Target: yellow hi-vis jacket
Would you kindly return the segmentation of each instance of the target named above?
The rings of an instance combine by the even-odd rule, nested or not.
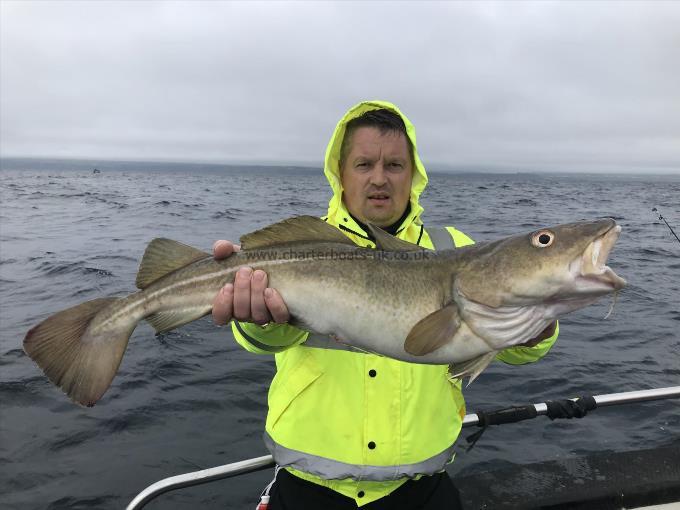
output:
[[[359,507],[385,496],[409,479],[442,471],[454,456],[453,447],[466,412],[460,381],[448,379],[447,366],[407,363],[376,355],[350,350],[335,341],[286,325],[271,324],[263,328],[255,324],[232,322],[235,339],[246,349],[256,353],[275,353],[277,371],[269,391],[265,442],[277,463],[299,477],[332,489],[355,500]],[[340,229],[358,245],[375,247],[368,235],[352,218],[343,204],[338,160],[346,122],[370,110],[384,108],[394,111],[403,118],[414,150],[415,167],[410,198],[410,213],[398,229],[397,238],[433,249],[433,240],[419,217],[423,210],[418,200],[429,179],[417,153],[414,127],[395,106],[387,102],[371,101],[354,106],[338,124],[326,152],[325,173],[334,192],[325,220]],[[531,348],[519,347],[505,350],[497,357],[506,363],[519,364],[535,361],[543,356],[556,341],[556,335]],[[459,247],[474,243],[469,237],[452,227],[446,227],[454,246]]]

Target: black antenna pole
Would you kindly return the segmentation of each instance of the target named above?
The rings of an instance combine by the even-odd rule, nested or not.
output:
[[[657,209],[655,206],[653,209],[652,207],[652,212],[654,212],[658,214],[658,219],[663,221],[679,243],[680,239],[673,229],[668,223],[666,220]]]

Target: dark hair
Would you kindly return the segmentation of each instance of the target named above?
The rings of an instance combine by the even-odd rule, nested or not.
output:
[[[403,120],[398,114],[386,109],[379,109],[369,111],[353,119],[347,123],[345,132],[341,147],[340,156],[340,168],[351,150],[350,143],[353,133],[359,128],[364,127],[372,127],[377,128],[382,135],[389,132],[402,133],[406,138],[412,163],[414,159],[413,148],[411,141],[407,134],[405,124]]]

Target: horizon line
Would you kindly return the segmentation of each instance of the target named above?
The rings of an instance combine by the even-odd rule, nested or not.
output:
[[[451,163],[433,162],[425,166],[429,168],[428,173],[515,173],[538,174],[563,173],[578,174],[596,174],[680,175],[680,165],[651,165],[647,167],[639,165],[619,166],[611,164],[591,164],[565,165],[560,163],[544,164],[535,163],[526,165],[489,163]],[[258,161],[248,160],[221,161],[164,159],[160,158],[156,159],[99,158],[87,156],[70,157],[60,156],[28,156],[0,155],[0,162],[13,160],[28,161],[69,161],[83,163],[159,164],[178,165],[195,165],[217,167],[230,167],[243,166],[281,168],[290,167],[313,170],[323,169],[323,162],[317,164],[307,161],[284,161],[262,160]]]

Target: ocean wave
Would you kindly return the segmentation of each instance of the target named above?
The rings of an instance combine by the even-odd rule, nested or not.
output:
[[[45,261],[38,265],[39,271],[46,275],[51,276],[74,273],[78,273],[84,276],[89,276],[94,275],[100,277],[113,277],[114,273],[106,269],[87,266],[84,262],[61,262]]]
[[[243,211],[239,209],[226,209],[221,211],[217,211],[211,215],[212,219],[219,219],[236,220],[242,215]]]
[[[95,497],[85,497],[81,498],[68,496],[60,498],[49,503],[45,510],[62,510],[66,509],[71,510],[87,510],[109,508],[115,508],[120,506],[120,496],[116,495],[103,495]]]
[[[8,408],[12,406],[24,407],[28,401],[33,405],[43,404],[50,401],[44,390],[49,384],[42,375],[29,377],[25,377],[20,381],[0,381],[0,401],[4,407]]]
[[[52,452],[59,452],[65,449],[77,447],[97,437],[101,434],[105,434],[105,431],[103,431],[98,428],[89,428],[89,429],[78,431],[70,431],[59,434],[49,443],[49,450]]]

